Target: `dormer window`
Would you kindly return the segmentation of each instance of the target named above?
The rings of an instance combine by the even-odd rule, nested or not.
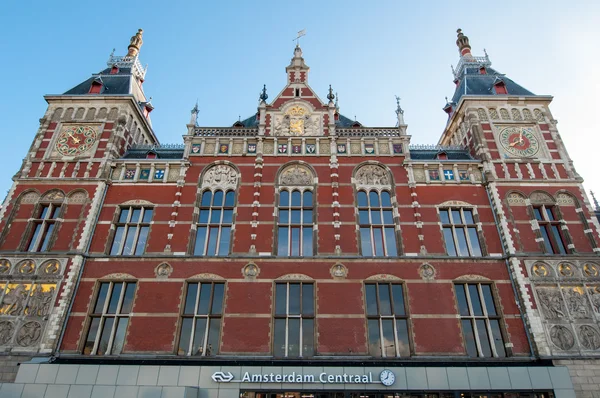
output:
[[[89,92],[91,94],[97,94],[101,93],[103,85],[101,80],[99,79],[95,79],[92,83]]]
[[[497,80],[494,84],[495,93],[498,95],[499,94],[508,94],[507,91],[505,83],[501,80]]]
[[[482,65],[479,69],[479,74],[485,75],[486,74],[487,74],[486,68],[483,66]]]
[[[447,160],[448,158],[448,156],[446,152],[442,151],[442,152],[437,153],[435,158],[438,160]]]
[[[147,159],[154,159],[158,158],[157,154],[158,153],[154,152],[151,151],[147,153],[146,158]]]
[[[240,121],[238,121],[234,123],[233,127],[237,128],[241,128],[244,127],[243,123]]]
[[[113,74],[117,74],[119,73],[119,69],[117,65],[113,65],[110,72],[111,76]]]

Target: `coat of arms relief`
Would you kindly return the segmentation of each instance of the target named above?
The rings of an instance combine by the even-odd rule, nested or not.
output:
[[[274,116],[273,132],[275,136],[315,136],[322,135],[321,120],[321,116],[316,114],[311,114],[308,109],[300,105],[294,105],[283,112],[282,114]]]

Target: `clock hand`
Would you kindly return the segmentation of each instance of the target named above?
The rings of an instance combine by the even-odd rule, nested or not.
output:
[[[72,138],[75,144],[78,144],[80,141],[81,140],[77,138],[70,132],[66,133]]]

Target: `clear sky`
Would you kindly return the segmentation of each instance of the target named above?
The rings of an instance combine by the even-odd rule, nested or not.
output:
[[[0,89],[0,135],[1,139],[0,198],[10,188],[11,178],[20,167],[46,109],[44,94],[60,94],[104,68],[113,47],[118,55],[124,55],[131,36],[140,28],[144,28],[144,42],[139,60],[149,66],[144,85],[146,94],[153,97],[153,126],[161,143],[181,143],[192,107],[198,99],[200,109],[199,124],[205,126],[227,126],[254,113],[263,83],[272,100],[285,84],[285,69],[293,53],[295,32],[305,28],[308,34],[300,40],[306,62],[311,68],[309,83],[324,100],[330,83],[339,95],[341,113],[368,126],[394,126],[395,95],[400,95],[413,143],[437,143],[446,121],[444,97],[454,93],[450,65],[457,63],[456,30],[459,26],[469,36],[473,55],[482,55],[485,47],[495,68],[534,93],[555,96],[551,108],[564,141],[579,173],[585,178],[585,189],[600,191],[600,176],[597,164],[600,134],[596,117],[600,111],[600,80],[597,76],[600,63],[600,1],[506,0],[502,2],[462,1],[278,1],[144,1],[114,2],[5,0],[0,2]]]

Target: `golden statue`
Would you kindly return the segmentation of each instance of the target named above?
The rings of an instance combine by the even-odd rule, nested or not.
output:
[[[135,35],[131,37],[130,41],[130,45],[128,47],[128,52],[127,56],[135,56],[138,54],[141,47],[143,43],[142,37],[143,31],[142,29],[138,29],[138,31]]]

